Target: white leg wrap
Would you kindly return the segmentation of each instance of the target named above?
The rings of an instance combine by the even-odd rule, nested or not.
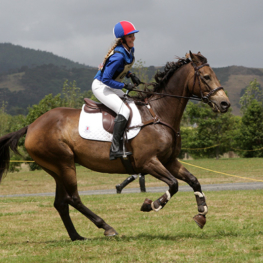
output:
[[[171,196],[169,191],[167,190],[166,192],[168,202],[170,200]]]
[[[208,213],[208,209],[207,206],[204,206],[204,212],[199,212],[199,214],[204,215],[206,215]]]
[[[199,198],[205,197],[204,193],[198,192],[194,192],[194,195],[201,197]]]
[[[204,206],[204,212],[199,212],[199,214],[204,215],[206,215],[208,213],[208,209],[207,206]],[[196,192],[193,193],[200,198],[201,198],[205,197],[204,193]]]
[[[151,203],[151,208],[156,212],[157,212],[162,209],[162,206],[161,205],[157,208],[154,207],[154,202]],[[170,200],[171,196],[169,191],[167,189],[166,194],[167,202]]]
[[[162,206],[160,206],[156,209],[154,206],[154,202],[152,202],[151,205],[152,209],[156,212],[157,212],[162,209]]]

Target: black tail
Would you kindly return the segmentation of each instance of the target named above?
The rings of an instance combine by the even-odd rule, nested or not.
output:
[[[14,152],[18,154],[19,154],[18,149],[17,151],[18,142],[21,137],[27,133],[28,126],[26,126],[18,131],[10,133],[0,138],[0,184],[4,173],[8,171],[10,160],[10,149]]]

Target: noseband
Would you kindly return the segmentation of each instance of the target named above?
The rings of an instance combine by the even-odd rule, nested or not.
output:
[[[199,69],[203,68],[205,66],[209,66],[209,64],[207,63],[203,64],[198,67],[193,63],[191,63],[195,71],[194,76],[194,80],[192,90],[192,96],[193,98],[197,98],[199,99],[198,97],[193,95],[193,92],[196,81],[197,78],[198,80],[200,91],[201,98],[200,100],[204,102],[204,103],[208,103],[211,102],[209,98],[215,93],[219,90],[224,89],[222,86],[220,86],[214,89],[211,88],[204,78],[200,73]],[[200,78],[204,84],[209,88],[210,92],[205,96],[204,95],[201,88],[201,83]]]

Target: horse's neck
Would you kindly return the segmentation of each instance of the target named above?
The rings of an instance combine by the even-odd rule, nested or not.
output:
[[[170,124],[175,130],[179,130],[182,117],[183,113],[188,101],[188,99],[165,96],[163,98],[152,101],[151,104],[155,112],[161,120]],[[167,93],[173,95],[190,97],[187,88],[187,78],[189,74],[188,71],[189,71],[185,66],[185,69],[179,70],[172,76],[167,85],[163,93]]]

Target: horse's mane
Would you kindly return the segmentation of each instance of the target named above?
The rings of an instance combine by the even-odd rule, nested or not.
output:
[[[163,89],[165,89],[165,87],[170,78],[174,73],[174,72],[180,68],[184,65],[192,61],[188,58],[178,58],[178,61],[174,62],[167,62],[164,68],[163,72],[161,72],[157,71],[157,72],[154,77],[154,78],[156,82],[150,83],[154,88],[153,91],[155,92],[159,92]]]
[[[165,89],[166,85],[168,82],[170,78],[174,73],[177,70],[183,66],[193,61],[190,58],[190,54],[185,54],[187,55],[183,58],[177,57],[178,60],[175,62],[167,62],[162,72],[157,71],[157,72],[154,77],[155,81],[150,83],[145,84],[143,91],[150,92],[148,93],[141,93],[136,96],[133,96],[133,98],[139,100],[143,100],[152,96],[152,92],[156,92],[158,93]],[[201,64],[206,63],[207,63],[207,60],[199,51],[198,54],[194,54],[197,58]],[[154,87],[150,89],[149,88],[150,86]]]

